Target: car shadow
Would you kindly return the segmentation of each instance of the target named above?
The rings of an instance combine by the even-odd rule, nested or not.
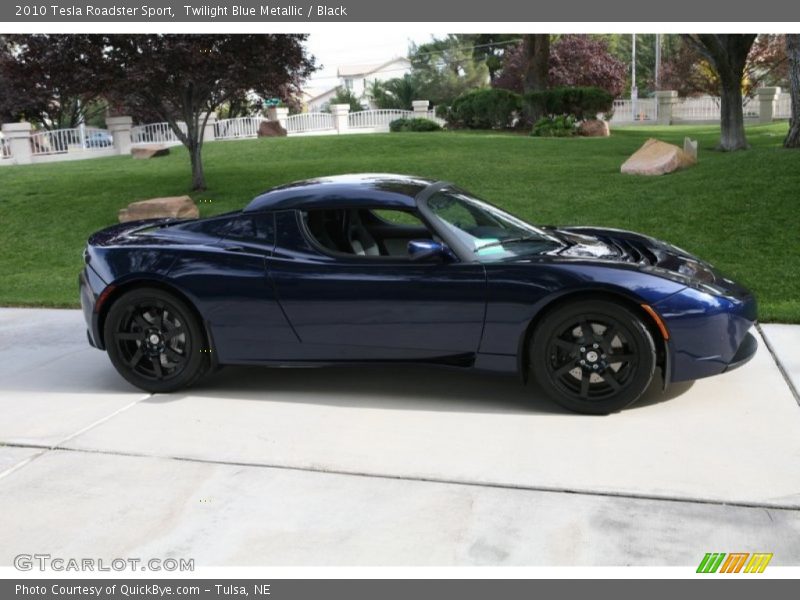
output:
[[[374,409],[526,414],[535,413],[559,415],[573,414],[552,402],[534,382],[523,383],[518,377],[458,369],[419,365],[348,365],[335,367],[303,368],[227,367],[209,376],[188,391],[169,394],[156,394],[145,401],[152,403],[170,402],[195,398],[206,398],[259,401],[295,401],[299,403],[343,407],[361,407]],[[674,384],[664,393],[661,389],[661,379],[658,375],[642,398],[628,410],[647,408],[682,395],[690,389],[691,383]]]

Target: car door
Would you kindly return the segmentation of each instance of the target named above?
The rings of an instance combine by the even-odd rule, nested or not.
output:
[[[276,249],[267,260],[269,276],[274,284],[279,301],[301,342],[300,358],[311,360],[337,360],[425,359],[468,356],[478,351],[486,309],[486,275],[482,264],[440,260],[414,261],[408,256],[392,255],[358,256],[337,251],[332,239],[329,248],[323,247],[307,228],[301,211],[290,210],[276,213]],[[392,238],[383,231],[383,240]]]

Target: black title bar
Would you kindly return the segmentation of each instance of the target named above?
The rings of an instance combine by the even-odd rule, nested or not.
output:
[[[249,0],[207,2],[196,0],[33,0],[29,2],[13,1],[0,3],[0,22],[238,22],[446,22],[700,22],[781,23],[800,22],[800,3],[783,0],[760,0],[756,3],[743,0],[674,0],[646,3],[639,0],[574,0],[570,2],[503,0],[397,0],[390,2],[378,0],[343,0],[339,2],[280,2]]]

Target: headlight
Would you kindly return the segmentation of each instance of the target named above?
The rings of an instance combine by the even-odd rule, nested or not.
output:
[[[650,273],[686,286],[716,296],[729,296],[728,292],[723,288],[715,283],[716,279],[712,271],[700,264],[692,262],[695,264],[687,263],[682,264],[678,271],[674,271],[652,266],[644,266],[643,270]]]

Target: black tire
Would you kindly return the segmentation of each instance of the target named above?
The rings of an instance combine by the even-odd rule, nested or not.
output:
[[[128,381],[137,387],[148,392],[161,393],[171,392],[191,386],[210,369],[210,356],[204,333],[194,314],[185,302],[162,290],[151,288],[138,288],[126,293],[114,301],[106,317],[104,327],[104,340],[110,360],[119,373]]]
[[[531,373],[542,388],[557,404],[570,410],[586,414],[606,414],[623,409],[638,400],[649,386],[653,378],[657,361],[655,344],[652,335],[639,316],[620,304],[604,300],[586,300],[572,302],[548,312],[537,326],[531,337],[529,351]]]

